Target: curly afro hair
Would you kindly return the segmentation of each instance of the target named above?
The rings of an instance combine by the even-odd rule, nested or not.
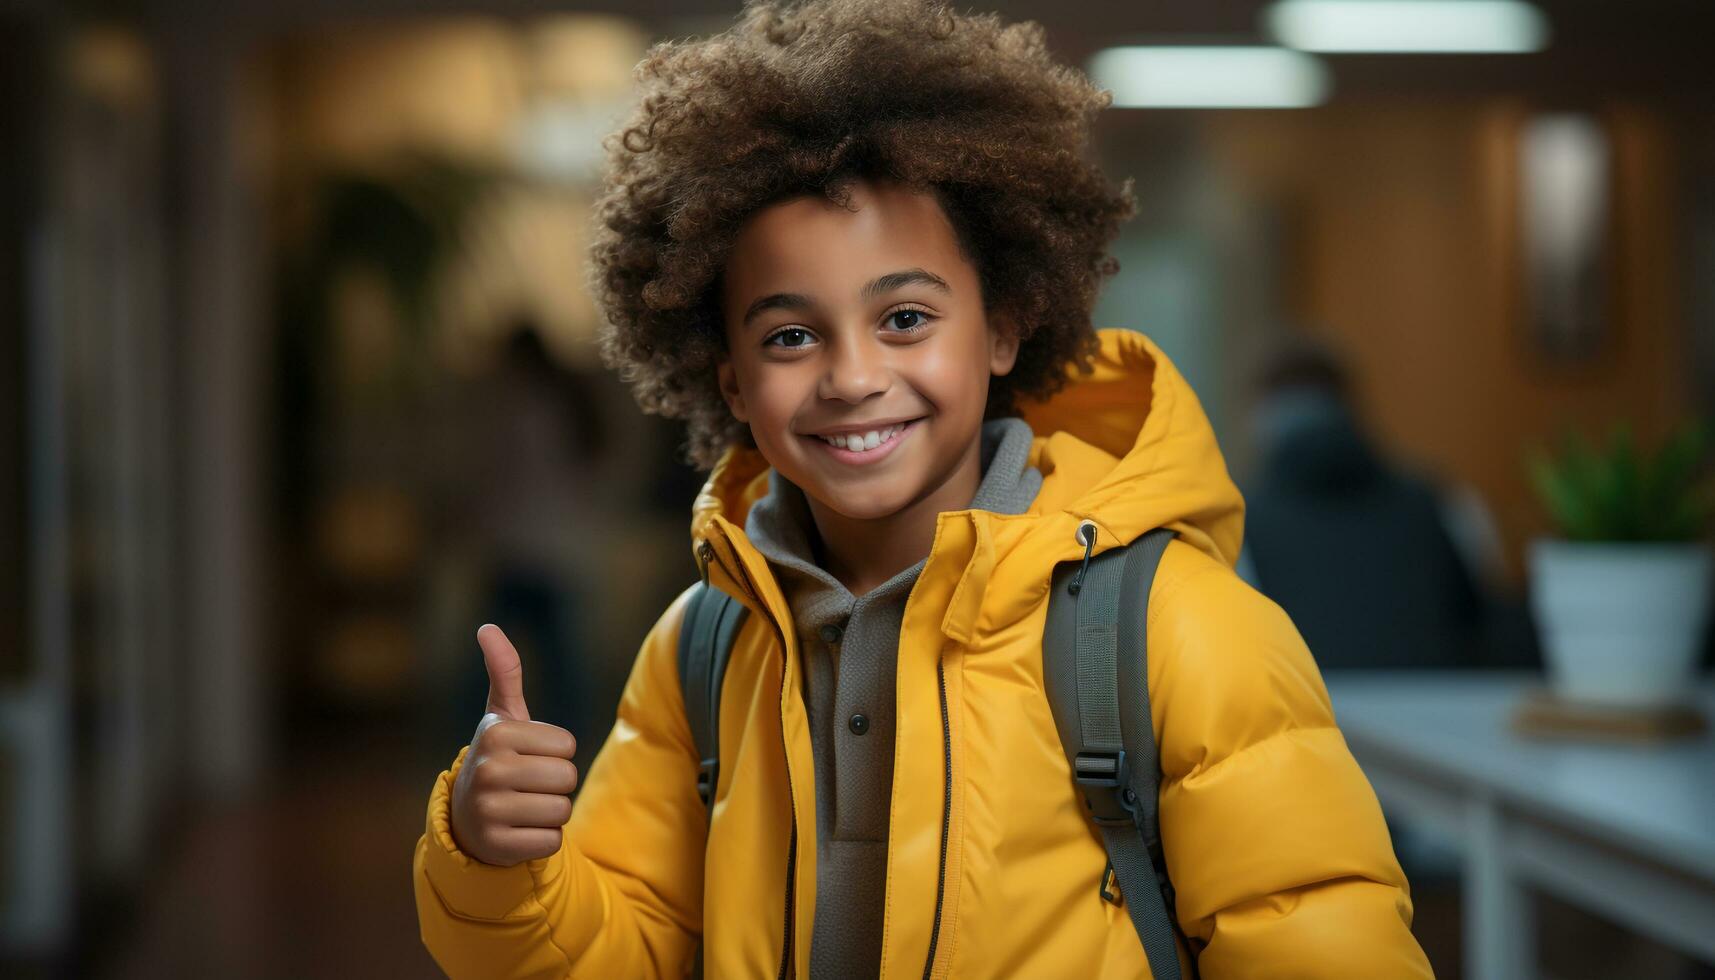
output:
[[[657,45],[637,68],[643,98],[632,119],[606,141],[609,163],[593,248],[593,287],[608,321],[601,341],[607,361],[629,381],[645,411],[688,421],[688,459],[707,471],[731,444],[755,445],[719,395],[714,366],[726,349],[718,283],[731,243],[748,215],[787,197],[815,193],[843,203],[854,179],[891,180],[936,194],[977,271],[987,308],[1003,314],[1022,342],[1014,370],[991,383],[987,416],[1013,413],[1019,401],[1046,398],[1066,382],[1071,364],[1083,369],[1096,344],[1090,316],[1101,279],[1118,268],[1106,248],[1134,207],[1129,184],[1114,190],[1088,156],[1089,124],[1110,98],[1077,71],[1053,60],[1036,23],[1004,24],[994,15],[959,15],[937,0],[754,0],[730,30],[710,38]]]

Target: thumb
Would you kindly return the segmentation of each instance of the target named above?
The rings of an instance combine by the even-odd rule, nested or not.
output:
[[[482,651],[489,680],[489,691],[486,710],[509,720],[531,720],[524,698],[521,661],[518,652],[499,627],[489,624],[478,629],[477,638]]]

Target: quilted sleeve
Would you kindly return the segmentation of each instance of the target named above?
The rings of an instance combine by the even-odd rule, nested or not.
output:
[[[1377,799],[1338,730],[1325,688],[1307,647],[1284,612],[1225,567],[1187,547],[1170,547],[1150,603],[1148,633],[1151,700],[1163,771],[1160,814],[1166,861],[1177,892],[1177,916],[1199,953],[1199,971],[1204,978],[1431,977],[1430,966],[1410,930],[1412,911],[1408,886],[1394,853]]]

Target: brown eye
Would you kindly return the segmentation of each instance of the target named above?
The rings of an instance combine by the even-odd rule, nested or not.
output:
[[[769,337],[765,344],[789,348],[795,348],[803,346],[808,342],[809,336],[808,332],[800,328],[787,328]]]
[[[904,309],[892,312],[888,316],[888,322],[899,328],[899,332],[911,332],[920,329],[928,323],[930,317],[924,311],[912,309]]]

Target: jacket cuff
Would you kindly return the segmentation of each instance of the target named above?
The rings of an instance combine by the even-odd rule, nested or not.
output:
[[[540,884],[557,876],[564,861],[560,853],[507,867],[485,864],[459,849],[451,833],[450,802],[453,785],[469,750],[467,746],[461,750],[449,769],[440,774],[432,791],[428,806],[423,852],[423,872],[436,894],[449,911],[466,919],[505,919],[535,895]]]

